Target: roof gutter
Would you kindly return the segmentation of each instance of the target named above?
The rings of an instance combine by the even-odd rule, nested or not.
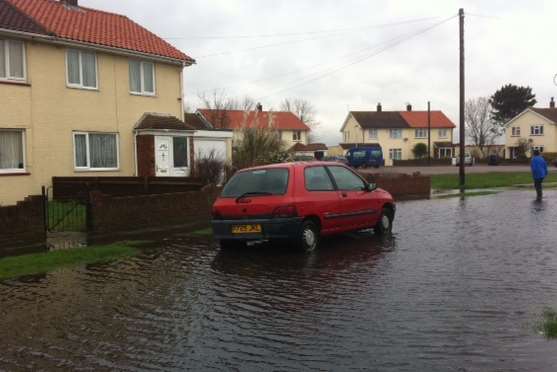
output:
[[[0,34],[15,36],[25,39],[53,44],[73,47],[77,46],[83,48],[113,54],[121,55],[131,57],[140,57],[151,60],[186,67],[191,66],[197,62],[194,60],[183,60],[146,53],[115,47],[104,46],[97,44],[84,42],[61,38],[54,36],[0,28]]]

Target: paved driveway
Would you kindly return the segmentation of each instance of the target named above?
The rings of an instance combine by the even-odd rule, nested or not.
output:
[[[377,169],[373,168],[363,169],[358,170],[364,173],[402,173],[411,174],[415,172],[419,172],[425,175],[452,174],[458,174],[459,167],[455,166],[433,166],[429,167],[425,166],[399,166],[397,167],[386,167]],[[502,173],[521,172],[530,172],[530,167],[527,165],[502,165],[498,166],[478,165],[467,166],[465,170],[468,173],[489,173],[498,172]],[[557,172],[557,168],[553,167],[549,167],[549,172]]]

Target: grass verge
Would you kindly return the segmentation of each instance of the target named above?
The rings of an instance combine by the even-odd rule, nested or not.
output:
[[[550,309],[546,309],[543,314],[543,320],[540,326],[542,333],[548,338],[557,338],[557,311]]]
[[[128,243],[117,243],[108,245],[79,248],[35,254],[2,258],[0,261],[0,280],[48,272],[62,267],[85,264],[109,262],[124,257],[135,256],[139,250]]]
[[[509,187],[513,186],[533,183],[531,174],[528,172],[518,172],[514,173],[500,173],[468,174],[466,177],[466,189],[477,189],[499,187]],[[431,185],[432,189],[459,189],[459,175],[431,175]],[[557,182],[557,173],[550,173],[544,182]]]

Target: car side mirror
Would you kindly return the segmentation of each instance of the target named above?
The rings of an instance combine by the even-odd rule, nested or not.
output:
[[[374,183],[366,183],[365,187],[365,191],[369,192],[373,191],[377,189],[377,185]]]

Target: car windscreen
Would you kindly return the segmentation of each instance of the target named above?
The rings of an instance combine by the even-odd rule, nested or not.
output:
[[[223,197],[239,197],[248,193],[260,194],[281,195],[286,193],[288,184],[288,169],[280,168],[274,169],[259,169],[239,172],[234,175],[225,186],[221,195]]]

